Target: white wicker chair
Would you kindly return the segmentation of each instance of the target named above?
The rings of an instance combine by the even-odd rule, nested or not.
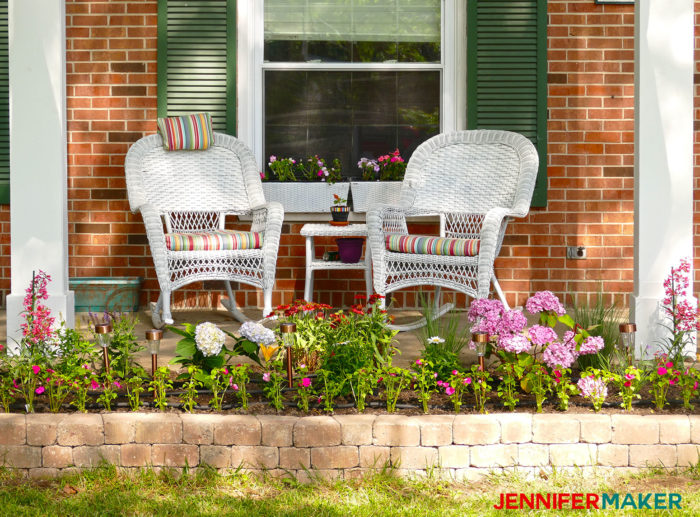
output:
[[[129,201],[132,212],[141,211],[161,291],[158,303],[152,305],[153,324],[157,327],[172,323],[170,300],[173,291],[192,282],[207,280],[223,280],[229,297],[223,303],[235,318],[243,322],[246,318],[236,306],[230,282],[235,281],[262,288],[264,295],[264,314],[271,312],[271,300],[283,214],[282,206],[274,201],[266,204],[257,165],[253,155],[245,144],[233,137],[215,132],[213,145],[208,150],[186,151],[165,151],[159,134],[143,137],[133,144],[126,155],[125,168]],[[166,233],[206,232],[224,229],[226,215],[252,215],[251,231],[262,233],[262,247],[258,249],[187,251],[170,251],[166,245]]]
[[[431,138],[418,147],[409,161],[397,206],[379,205],[370,208],[367,215],[368,237],[372,255],[374,288],[377,293],[383,295],[402,288],[425,285],[437,287],[435,317],[439,317],[453,306],[448,304],[438,308],[440,287],[450,288],[476,298],[488,297],[490,280],[501,300],[505,303],[505,298],[494,274],[494,261],[500,250],[507,223],[512,217],[523,217],[528,213],[537,173],[539,159],[534,145],[523,136],[513,132],[490,130],[472,130],[441,134]],[[440,215],[440,237],[480,239],[480,248],[477,256],[450,256],[392,252],[386,249],[385,238],[386,234],[408,234],[406,216]],[[420,326],[426,322],[422,320],[413,324],[395,327],[401,330],[409,330]]]

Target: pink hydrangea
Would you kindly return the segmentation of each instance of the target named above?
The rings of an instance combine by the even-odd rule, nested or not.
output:
[[[527,338],[520,334],[507,334],[499,337],[498,346],[507,352],[518,353],[526,352],[530,349],[531,345]]]
[[[561,367],[562,368],[570,368],[573,364],[576,358],[569,346],[555,341],[549,345],[543,354],[543,361],[551,368]]]
[[[473,300],[468,311],[468,320],[473,323],[471,330],[473,332],[485,332],[491,335],[498,333],[498,329],[499,323],[505,311],[503,304],[498,300],[494,300],[485,298]]]
[[[553,311],[558,315],[562,315],[566,313],[564,308],[557,296],[550,291],[539,291],[527,300],[526,305],[526,309],[532,314],[537,314],[544,311]]]
[[[515,310],[507,310],[502,316],[500,320],[497,324],[496,333],[501,334],[508,333],[512,333],[516,334],[521,332],[527,325],[527,320],[521,311]]]
[[[555,341],[557,339],[557,335],[555,331],[551,328],[546,326],[538,325],[533,325],[529,330],[530,339],[533,345],[540,346],[544,346]]]
[[[580,347],[579,352],[580,355],[594,354],[598,352],[603,349],[604,345],[604,341],[602,337],[596,336],[590,336],[584,340]]]

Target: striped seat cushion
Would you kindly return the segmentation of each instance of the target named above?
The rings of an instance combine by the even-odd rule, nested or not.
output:
[[[159,132],[163,140],[164,149],[171,151],[178,150],[203,150],[207,149],[212,145],[213,139],[213,133],[211,117],[208,113],[198,113],[184,116],[174,117],[158,118],[157,123]]]
[[[214,231],[203,232],[173,233],[165,234],[167,250],[176,251],[201,251],[257,249],[261,248],[263,239],[262,234],[255,232],[246,232],[231,230],[218,230]]]
[[[425,254],[455,256],[475,256],[479,254],[480,243],[480,239],[446,238],[415,235],[386,235],[386,250],[402,253]]]

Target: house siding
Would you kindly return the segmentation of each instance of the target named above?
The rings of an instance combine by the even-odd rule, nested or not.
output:
[[[548,206],[531,210],[529,217],[510,225],[496,270],[510,303],[520,306],[535,290],[548,289],[561,295],[570,291],[585,299],[602,289],[609,297],[618,296],[626,306],[633,288],[634,30],[633,5],[597,5],[591,0],[549,0],[548,5]],[[143,302],[157,299],[158,287],[140,215],[129,213],[122,162],[129,146],[141,136],[155,132],[157,104],[157,0],[66,0],[67,21],[69,276],[144,276]],[[303,223],[284,223],[273,305],[304,296],[304,243],[299,231]],[[365,287],[361,272],[316,272],[317,301],[348,306]],[[175,292],[174,307],[209,307],[219,303],[219,283],[196,284]],[[9,292],[9,208],[0,207],[0,292]],[[262,306],[261,293],[245,288],[237,294],[243,306]],[[566,245],[586,245],[589,258],[578,261],[565,259]],[[696,215],[700,210],[697,199],[700,164],[700,142],[695,132]],[[397,305],[415,306],[417,302],[414,291],[397,294]],[[700,92],[695,85],[696,120],[700,119]],[[435,232],[433,225],[424,225],[415,231]],[[317,242],[333,247],[332,238]],[[457,303],[465,305],[465,297],[457,294]],[[696,217],[696,235],[700,226],[700,218]]]

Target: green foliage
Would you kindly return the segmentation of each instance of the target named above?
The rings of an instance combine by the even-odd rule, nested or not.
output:
[[[473,365],[471,369],[471,380],[472,378],[471,386],[475,395],[476,407],[475,405],[477,411],[482,414],[486,413],[485,405],[488,400],[491,387],[489,383],[491,377],[487,370],[481,370],[479,365]]]
[[[209,385],[212,392],[212,398],[209,403],[210,407],[217,411],[221,411],[222,407],[223,399],[230,383],[230,374],[228,368],[224,367],[225,368],[216,368],[211,371],[209,377]]]
[[[358,412],[363,413],[366,406],[366,398],[373,390],[376,387],[378,378],[378,371],[373,367],[363,368],[356,371],[348,378],[351,390],[353,394]]]
[[[246,364],[239,364],[231,368],[231,376],[230,378],[231,386],[241,403],[241,407],[244,411],[248,409],[248,402],[249,396],[247,390],[247,385],[250,381],[250,366]]]
[[[210,374],[213,369],[222,368],[226,363],[226,356],[231,353],[224,345],[218,354],[206,356],[197,347],[195,338],[196,324],[184,323],[184,330],[174,326],[168,326],[167,329],[183,337],[176,345],[175,357],[170,363],[182,365],[186,368],[191,365],[198,367],[195,374],[197,379],[208,387],[210,382]],[[188,375],[184,373],[177,378],[183,379]]]
[[[180,399],[181,400],[183,409],[187,412],[192,412],[197,402],[198,393],[197,392],[198,388],[202,387],[203,383],[197,379],[198,367],[194,365],[189,365],[187,368],[188,377],[184,381],[182,386],[183,392]]]
[[[522,379],[525,369],[521,362],[517,360],[513,362],[509,361],[502,361],[497,367],[496,372],[500,375],[502,380],[497,389],[497,396],[503,400],[503,404],[509,411],[513,411],[519,401],[518,392],[518,382]],[[508,352],[501,352],[505,355]]]
[[[168,406],[167,399],[167,390],[171,390],[173,388],[173,384],[170,378],[170,373],[167,367],[163,366],[154,371],[153,379],[149,382],[149,390],[152,394],[155,407],[162,411]]]
[[[439,379],[448,379],[452,371],[461,368],[459,360],[459,353],[470,341],[469,326],[460,330],[460,313],[453,311],[438,320],[434,316],[434,306],[429,298],[421,296],[422,313],[426,320],[426,325],[422,328],[421,335],[424,345],[424,349],[420,356],[426,363],[430,362],[433,366],[434,371],[438,373]]]
[[[429,402],[433,393],[437,393],[437,378],[438,374],[433,370],[433,366],[431,362],[424,362],[421,358],[411,364],[411,368],[414,373],[412,379],[414,389],[417,393],[418,398],[421,403],[424,414],[428,414],[429,410]]]
[[[524,388],[529,392],[534,394],[536,401],[537,413],[542,413],[543,404],[547,397],[552,392],[553,378],[549,371],[540,363],[536,361],[529,355],[525,355],[522,359],[522,364],[525,368],[525,372],[523,379]]]
[[[401,393],[407,386],[411,379],[409,372],[401,368],[386,366],[379,371],[380,379],[380,383],[384,389],[384,394],[386,401],[387,412],[391,413],[395,412],[398,399]]]
[[[578,356],[577,361],[579,366],[582,370],[589,367],[602,368],[609,364],[612,355],[619,339],[619,325],[624,316],[624,311],[615,300],[611,305],[605,302],[603,292],[599,291],[592,306],[585,303],[575,303],[575,297],[571,295],[573,320],[588,331],[590,335],[602,337],[605,344],[604,348],[596,354]]]
[[[125,383],[126,391],[131,411],[138,411],[141,407],[140,394],[146,389],[143,387],[144,379],[138,375],[134,375],[126,380]]]
[[[318,380],[320,378],[320,385],[319,392],[321,396],[324,411],[331,413],[334,411],[334,403],[337,396],[341,394],[346,380],[345,378],[337,378],[331,371],[320,369],[316,372]]]
[[[263,374],[263,391],[271,406],[278,411],[281,411],[284,407],[282,391],[282,386],[285,379],[281,372],[282,372],[282,365],[281,361],[275,361],[270,364],[271,369]]]
[[[123,316],[112,320],[113,328],[112,338],[109,347],[110,363],[110,367],[114,372],[115,376],[125,379],[135,375],[146,376],[146,372],[135,360],[135,355],[145,349],[144,345],[139,344],[138,340],[133,331],[139,320],[134,316]]]
[[[568,410],[570,396],[575,395],[578,391],[577,387],[571,382],[570,373],[570,369],[558,369],[553,372],[553,381],[552,386],[553,390],[557,395],[559,402],[558,409],[562,411]]]
[[[111,411],[111,405],[114,399],[116,399],[117,395],[116,389],[119,385],[118,381],[116,381],[112,371],[104,371],[101,376],[102,384],[102,392],[97,398],[97,402],[103,405],[106,411]]]

